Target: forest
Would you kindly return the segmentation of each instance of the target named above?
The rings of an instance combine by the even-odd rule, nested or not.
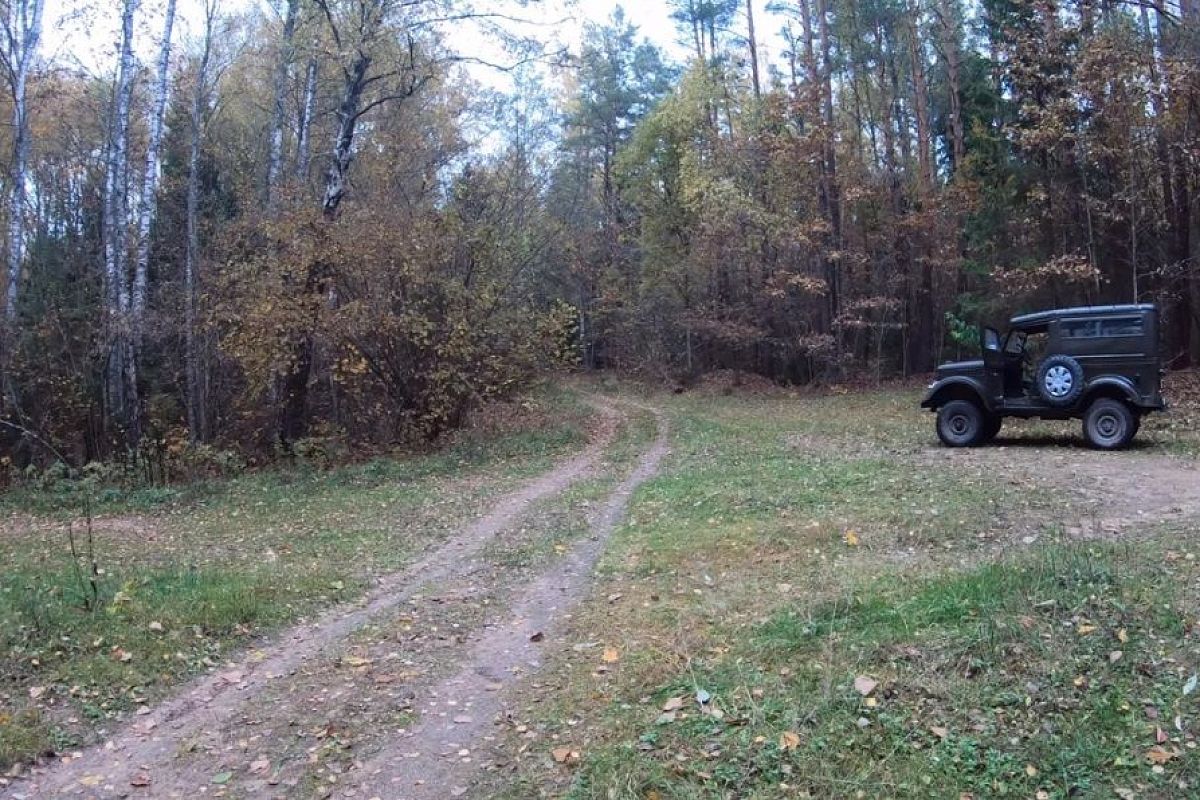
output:
[[[681,48],[673,56],[618,9],[606,22],[586,25],[580,47],[560,47],[523,22],[538,6],[452,0],[277,0],[272,6],[202,0],[201,26],[180,30],[175,0],[113,0],[119,38],[100,72],[47,53],[45,0],[2,0],[3,169],[4,305],[0,347],[0,443],[8,480],[49,464],[114,464],[155,481],[330,448],[420,446],[457,427],[478,403],[514,394],[532,377],[557,368],[612,369],[685,385],[710,370],[739,369],[785,384],[919,375],[975,346],[977,325],[1021,311],[1072,304],[1158,302],[1164,318],[1163,356],[1178,369],[1200,360],[1200,3],[1195,0],[779,0],[763,11],[743,0],[670,0]],[[483,58],[460,31],[467,25],[505,46],[503,59]],[[762,54],[756,29],[781,29],[787,48]],[[504,75],[504,90],[481,78],[486,70]]]

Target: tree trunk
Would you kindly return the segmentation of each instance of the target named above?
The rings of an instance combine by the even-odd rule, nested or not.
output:
[[[186,200],[185,303],[185,335],[186,405],[189,439],[193,443],[206,441],[209,437],[207,399],[200,337],[198,329],[199,277],[199,174],[201,147],[207,104],[207,75],[211,52],[214,9],[210,4],[207,9],[201,59],[197,69],[190,111],[190,140]]]
[[[332,158],[327,172],[321,210],[327,219],[333,219],[347,190],[346,182],[349,166],[353,157],[353,139],[359,115],[359,106],[366,83],[367,72],[371,63],[371,57],[365,53],[359,52],[346,74],[342,100],[337,111],[337,129],[335,134]]]
[[[136,258],[132,297],[132,334],[136,344],[140,344],[143,320],[147,302],[149,260],[151,241],[151,231],[156,214],[158,185],[160,174],[160,150],[162,141],[168,86],[171,38],[177,0],[167,0],[163,36],[159,53],[151,113],[148,122],[149,135],[145,161],[145,169],[140,202],[136,249]]]
[[[909,26],[909,43],[916,122],[918,173],[918,186],[921,196],[925,198],[932,194],[933,186],[932,148],[928,96],[928,87],[925,68],[925,54],[916,20],[916,9],[912,9]]]
[[[840,200],[840,191],[837,178],[837,161],[835,138],[832,80],[833,71],[832,54],[832,44],[827,4],[828,0],[817,0],[818,28],[821,41],[821,88],[824,126],[823,137],[823,158],[825,166],[824,201],[831,229],[832,246],[835,251],[840,251],[843,245]],[[836,321],[841,311],[840,278],[836,258],[826,257],[826,277],[829,288],[829,300],[831,320]]]
[[[264,202],[271,208],[276,199],[275,193],[282,169],[283,147],[283,129],[287,92],[292,74],[294,55],[294,37],[298,14],[299,0],[287,0],[279,61],[276,66],[272,112],[268,132],[267,170],[263,193]]]
[[[1162,172],[1168,223],[1167,266],[1178,274],[1178,278],[1170,288],[1172,296],[1168,314],[1170,322],[1166,336],[1172,359],[1170,367],[1184,368],[1192,365],[1191,342],[1195,310],[1192,306],[1191,275],[1194,268],[1189,262],[1191,255],[1191,218],[1190,175],[1186,160],[1173,149],[1168,151]],[[1157,23],[1163,70],[1162,81],[1166,109],[1190,117],[1194,112],[1184,110],[1187,100],[1171,73],[1180,59],[1179,47],[1196,28],[1197,5],[1189,0],[1181,0],[1179,7],[1180,18],[1178,25],[1166,19],[1163,10],[1159,7]],[[1160,128],[1166,121],[1160,116]]]
[[[311,58],[308,63],[306,74],[304,98],[298,123],[297,144],[297,153],[295,165],[295,173],[297,180],[306,182],[310,166],[310,134],[312,118],[314,114],[318,74],[318,64],[316,58]]]
[[[761,88],[758,46],[756,36],[753,4],[754,0],[746,0],[746,10],[748,25],[748,41],[753,90],[756,100],[761,100]]]
[[[952,164],[951,169],[955,173],[960,169],[965,155],[965,140],[961,104],[961,49],[956,6],[949,0],[939,0],[936,12],[940,29],[941,54],[945,63],[946,73],[946,90],[948,98],[948,112],[947,125],[950,138]]]
[[[372,60],[370,55],[360,50],[345,73],[343,96],[337,111],[337,126],[329,168],[326,173],[325,186],[322,198],[322,214],[330,223],[336,219],[339,206],[347,191],[347,175],[353,156],[353,141],[363,93],[367,84],[367,75]],[[281,444],[286,447],[304,434],[309,380],[313,358],[313,338],[308,332],[293,335],[290,347],[291,363],[279,382],[282,403],[277,434]],[[321,276],[311,269],[306,277],[303,292],[307,295],[318,291]]]
[[[15,321],[25,254],[25,216],[28,154],[29,150],[29,127],[26,86],[40,38],[44,0],[15,0],[9,7],[8,29],[15,38],[8,43],[7,61],[11,76],[13,143],[11,185],[9,200],[8,282],[5,300],[5,320],[10,325]]]
[[[130,113],[136,65],[132,50],[134,17],[141,0],[125,0],[122,14],[121,39],[108,146],[104,198],[105,305],[110,334],[106,387],[109,409],[124,427],[129,441],[134,444],[140,437],[139,405],[137,395],[136,365],[128,363],[131,358],[127,315],[130,308],[130,288],[128,270],[128,156]]]

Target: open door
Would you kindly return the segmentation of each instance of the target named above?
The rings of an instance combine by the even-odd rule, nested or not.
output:
[[[986,368],[990,371],[994,370],[1001,371],[1004,365],[1004,357],[1002,347],[1002,340],[998,331],[993,328],[987,327],[982,330],[981,341],[982,357]]]

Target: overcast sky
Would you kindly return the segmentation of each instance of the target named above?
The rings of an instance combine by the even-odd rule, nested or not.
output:
[[[49,57],[73,59],[90,71],[98,72],[110,70],[114,63],[119,21],[119,0],[47,0],[43,50]],[[584,21],[603,22],[619,4],[616,0],[543,0],[524,9],[514,8],[513,13],[541,21],[536,31],[546,30],[546,39],[554,38],[577,49]],[[679,42],[678,32],[670,19],[667,0],[627,0],[622,4],[630,21],[637,25],[641,34],[656,42],[674,56],[683,56],[686,52]],[[138,16],[138,51],[144,60],[149,58],[162,26],[162,0],[143,0]],[[777,32],[784,22],[766,11],[766,0],[755,0],[758,40],[765,60],[769,60],[780,50]],[[178,0],[177,35],[195,34],[202,24],[203,0]],[[475,50],[494,48],[480,39],[478,32],[469,30],[454,31],[455,37],[462,36],[476,40],[463,49]],[[231,10],[255,4],[266,6],[269,0],[222,0],[223,9]],[[497,3],[478,0],[477,7],[494,7]]]

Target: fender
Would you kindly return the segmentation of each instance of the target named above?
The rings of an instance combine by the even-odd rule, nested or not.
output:
[[[1133,383],[1125,377],[1109,375],[1097,378],[1088,383],[1080,399],[1080,405],[1086,406],[1097,393],[1098,391],[1106,389],[1114,389],[1121,394],[1126,401],[1136,407],[1140,407],[1144,404]]]
[[[970,392],[983,406],[988,411],[994,410],[994,400],[988,394],[982,382],[974,378],[960,375],[947,377],[937,381],[930,386],[921,404],[921,408],[936,409],[965,392]]]

